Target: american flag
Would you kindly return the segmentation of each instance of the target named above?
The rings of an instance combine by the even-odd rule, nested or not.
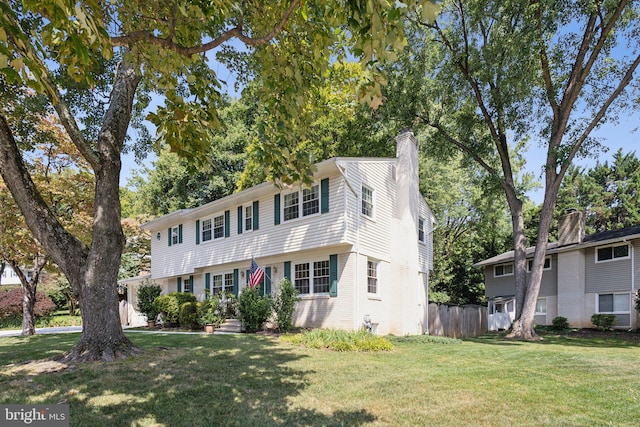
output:
[[[258,287],[264,275],[264,271],[259,267],[254,258],[252,258],[251,266],[250,271],[248,282],[248,287]]]

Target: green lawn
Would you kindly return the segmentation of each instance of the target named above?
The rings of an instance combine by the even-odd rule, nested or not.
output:
[[[604,341],[548,336],[543,343],[510,342],[494,335],[455,344],[415,342],[394,342],[394,351],[373,353],[337,352],[302,348],[274,338],[250,335],[178,335],[129,333],[130,338],[145,351],[138,356],[122,361],[63,367],[52,364],[21,364],[25,360],[46,358],[72,347],[78,334],[44,335],[27,338],[0,338],[0,403],[70,403],[72,426],[188,426],[345,425],[414,426],[418,425],[455,426],[539,426],[638,425],[640,417],[640,348],[637,344],[614,340]]]

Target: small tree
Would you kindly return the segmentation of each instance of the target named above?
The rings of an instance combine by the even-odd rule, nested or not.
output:
[[[138,298],[138,308],[142,313],[146,315],[148,321],[154,321],[158,315],[158,311],[154,303],[156,298],[160,295],[162,290],[160,286],[154,283],[149,283],[148,281],[138,288],[137,296]]]
[[[295,303],[299,300],[297,291],[289,279],[285,278],[281,282],[279,291],[273,302],[273,308],[275,312],[279,331],[285,333],[290,331],[292,327],[292,319],[295,308]]]
[[[240,319],[244,326],[246,331],[252,333],[256,332],[261,329],[271,314],[272,308],[272,301],[270,296],[261,296],[257,287],[246,287],[239,296],[239,302],[238,307]]]

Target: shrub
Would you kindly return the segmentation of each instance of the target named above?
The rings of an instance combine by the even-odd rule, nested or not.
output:
[[[186,302],[180,305],[179,321],[180,325],[184,328],[195,329],[198,327],[198,317],[197,302]]]
[[[332,329],[315,329],[310,331],[306,331],[300,334],[284,336],[282,339],[291,343],[303,345],[308,348],[325,349],[336,351],[389,351],[393,349],[393,345],[387,338],[374,335],[366,330],[362,329],[356,332],[350,332],[342,330]]]
[[[551,329],[555,331],[562,331],[570,329],[570,325],[567,318],[566,317],[558,316],[559,317],[555,317],[552,321],[552,325]]]
[[[636,292],[634,302],[635,309],[640,312],[640,290],[639,288]]]
[[[289,332],[292,327],[292,319],[295,308],[295,303],[299,300],[297,291],[289,279],[286,278],[281,281],[279,291],[273,302],[273,306],[278,326],[279,332]]]
[[[219,327],[223,323],[225,318],[219,304],[220,300],[217,296],[212,300],[206,300],[197,304],[197,319],[200,326],[210,325],[214,325],[214,327]]]
[[[425,335],[409,335],[405,336],[391,337],[391,341],[395,343],[422,344],[461,344],[464,342],[460,339],[441,336],[428,335],[424,334]]]
[[[261,329],[269,317],[272,311],[272,302],[270,296],[260,296],[258,287],[249,287],[244,289],[240,295],[238,302],[239,319],[240,319],[244,326],[246,331],[251,333],[256,332]]]
[[[156,284],[151,284],[147,282],[138,288],[137,295],[138,303],[137,301],[138,308],[142,313],[146,315],[148,320],[155,320],[158,314],[158,311],[154,303],[156,298],[160,295],[162,290],[160,286]]]
[[[602,331],[611,329],[615,326],[616,320],[616,316],[611,314],[605,314],[599,313],[601,314],[595,314],[591,316],[591,321],[597,328],[597,329]]]
[[[0,319],[14,317],[19,319],[22,315],[22,305],[24,292],[22,288],[17,288],[9,291],[0,293]],[[34,317],[44,317],[49,316],[55,311],[56,307],[55,303],[42,291],[38,291],[36,294],[36,302],[34,306]]]
[[[196,297],[190,293],[184,293],[174,292],[169,294],[160,296],[155,299],[154,305],[158,313],[162,313],[164,322],[171,324],[179,324],[180,310],[181,304],[188,302],[196,302]]]

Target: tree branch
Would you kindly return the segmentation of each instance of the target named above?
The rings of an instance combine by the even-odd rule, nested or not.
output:
[[[213,50],[225,42],[233,38],[237,38],[246,45],[255,47],[267,44],[283,30],[295,8],[300,2],[300,0],[292,0],[291,4],[285,12],[277,25],[267,34],[261,37],[253,38],[245,35],[243,26],[245,21],[241,15],[239,19],[239,24],[235,27],[224,32],[214,39],[207,43],[188,47],[176,43],[172,40],[172,36],[165,38],[154,36],[151,32],[142,30],[133,32],[129,35],[112,37],[110,42],[114,46],[129,46],[142,41],[167,49],[172,50],[183,56],[188,56]]]

